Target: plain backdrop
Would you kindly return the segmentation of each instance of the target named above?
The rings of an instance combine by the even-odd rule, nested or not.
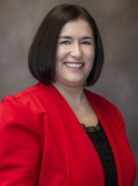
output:
[[[59,3],[73,3],[81,5],[88,9],[95,19],[99,27],[104,45],[105,55],[105,65],[101,76],[98,82],[90,89],[104,96],[118,106],[124,117],[126,124],[126,129],[128,138],[135,157],[138,163],[138,88],[138,0],[78,0],[74,1],[70,0],[66,1],[56,0],[0,0],[0,99],[7,95],[13,94],[31,85],[36,82],[30,74],[28,68],[27,63],[28,51],[33,38],[42,20],[49,10]],[[134,185],[138,185],[138,182]]]

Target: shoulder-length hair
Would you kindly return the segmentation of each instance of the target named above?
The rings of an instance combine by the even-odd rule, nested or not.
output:
[[[94,84],[98,79],[101,73],[103,65],[104,59],[103,45],[101,39],[99,31],[95,21],[88,11],[82,7],[77,5],[67,4],[61,4],[52,9],[46,16],[42,22],[35,36],[29,51],[28,62],[30,71],[35,78],[41,82],[48,85],[49,84],[54,82],[55,80],[55,69],[56,57],[57,43],[60,32],[62,28],[67,22],[81,18],[87,21],[91,28],[94,35],[95,43],[95,58],[93,67],[86,81],[86,85],[89,86]]]

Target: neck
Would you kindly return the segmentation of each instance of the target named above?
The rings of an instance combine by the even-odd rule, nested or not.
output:
[[[71,87],[63,85],[62,85],[59,83],[54,83],[54,85],[59,91],[63,96],[70,104],[74,104],[78,105],[82,102],[85,97],[84,90],[83,92],[83,87]]]

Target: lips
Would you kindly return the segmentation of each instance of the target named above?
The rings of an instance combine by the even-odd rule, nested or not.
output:
[[[69,68],[82,68],[84,65],[84,63],[80,62],[64,62],[65,65]]]

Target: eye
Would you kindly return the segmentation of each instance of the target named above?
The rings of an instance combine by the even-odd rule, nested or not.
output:
[[[92,42],[90,41],[82,41],[81,44],[88,45],[92,45]]]
[[[59,41],[59,44],[65,44],[66,45],[71,44],[71,41],[67,40],[66,40]]]

